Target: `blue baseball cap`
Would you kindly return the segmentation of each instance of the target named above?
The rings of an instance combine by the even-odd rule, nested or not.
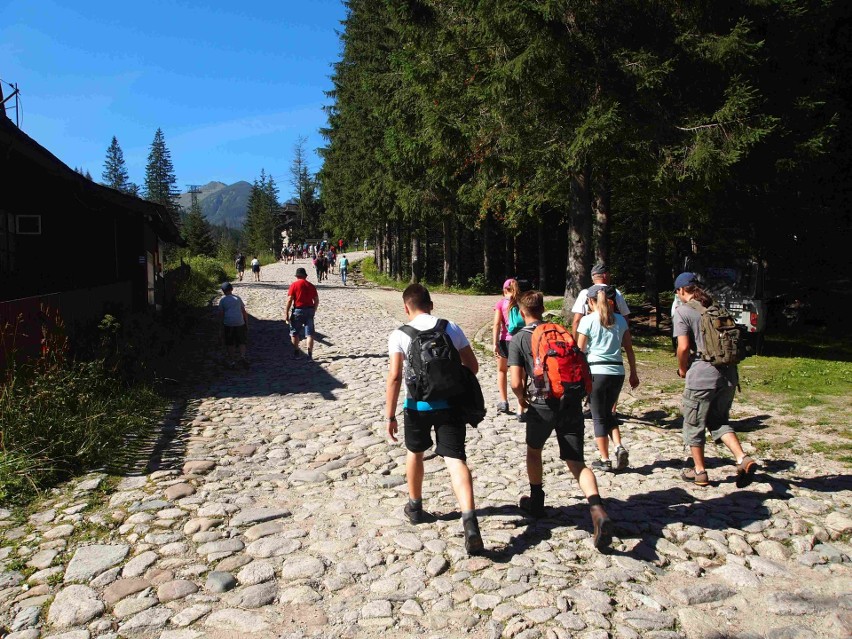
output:
[[[697,277],[694,273],[690,272],[684,272],[677,276],[674,282],[674,290],[676,291],[681,288],[698,283]]]

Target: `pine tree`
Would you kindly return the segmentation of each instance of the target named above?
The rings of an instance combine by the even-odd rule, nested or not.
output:
[[[145,184],[145,199],[164,206],[170,213],[175,225],[180,226],[180,206],[178,202],[179,193],[175,185],[176,180],[169,150],[166,146],[162,130],[158,127],[151,145],[146,169]]]
[[[244,225],[245,241],[250,252],[255,255],[267,252],[273,247],[275,227],[274,213],[279,207],[277,199],[277,187],[272,178],[266,175],[265,170],[261,170],[260,178],[254,181],[247,206],[246,220]]]
[[[104,170],[102,174],[103,184],[117,190],[124,192],[129,192],[130,186],[128,175],[122,150],[115,136],[113,136],[111,143],[107,150]]]
[[[213,239],[211,226],[204,216],[202,212],[200,204],[196,201],[191,208],[183,223],[182,233],[187,245],[189,251],[191,255],[203,255],[213,257],[216,255],[216,244]]]
[[[88,180],[93,181],[93,178],[91,174],[87,169],[85,172],[85,176]]]

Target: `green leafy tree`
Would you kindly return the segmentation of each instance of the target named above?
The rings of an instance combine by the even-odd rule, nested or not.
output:
[[[169,149],[167,148],[162,130],[158,127],[150,148],[146,170],[144,189],[146,199],[164,206],[170,213],[176,225],[180,227],[180,206],[178,202],[179,191],[176,186],[176,179]]]
[[[103,184],[117,190],[124,192],[130,192],[130,184],[124,158],[123,152],[115,136],[113,136],[111,143],[106,152],[106,158],[104,168],[102,175]]]

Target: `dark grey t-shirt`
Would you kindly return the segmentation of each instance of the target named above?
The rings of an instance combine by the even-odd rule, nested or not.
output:
[[[509,344],[508,351],[507,366],[520,366],[524,368],[527,380],[533,376],[533,359],[531,347],[532,332],[524,328],[514,335]],[[548,400],[547,404],[539,402],[529,404],[529,409],[537,412],[542,419],[550,422],[559,406],[558,400]],[[540,322],[537,322],[527,327],[533,327]]]
[[[736,385],[738,380],[737,366],[720,368],[700,359],[693,358],[686,376],[686,388],[692,390],[708,390],[727,385]],[[685,336],[689,336],[692,352],[701,351],[705,348],[700,326],[701,313],[686,304],[682,304],[676,308],[673,317],[673,334],[675,338]]]

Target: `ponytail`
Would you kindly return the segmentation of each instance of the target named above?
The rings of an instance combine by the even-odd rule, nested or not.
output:
[[[683,288],[686,293],[692,295],[694,299],[698,301],[703,307],[708,308],[714,304],[714,300],[706,291],[694,284],[691,284],[684,287]]]
[[[520,289],[518,283],[516,279],[512,279],[510,285],[506,290],[510,291],[509,304],[507,307],[507,312],[512,308],[518,305],[517,299],[519,295]]]
[[[605,288],[598,291],[595,303],[596,308],[595,309],[599,315],[601,325],[605,328],[610,328],[615,322],[613,305],[611,301],[607,299],[607,292]]]

